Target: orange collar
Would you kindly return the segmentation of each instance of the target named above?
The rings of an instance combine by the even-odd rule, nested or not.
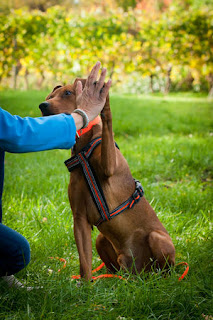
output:
[[[86,133],[90,130],[91,130],[93,126],[99,123],[101,119],[100,120],[100,116],[97,116],[94,120],[90,121],[87,127],[83,129],[78,130],[76,134],[77,134],[78,138],[79,137]]]

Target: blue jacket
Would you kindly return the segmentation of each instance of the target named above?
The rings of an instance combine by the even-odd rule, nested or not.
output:
[[[22,153],[40,151],[54,149],[70,149],[75,144],[76,128],[74,120],[71,115],[62,114],[45,117],[32,118],[28,117],[22,118],[18,116],[14,116],[0,107],[0,223],[2,219],[2,197],[4,177],[4,155],[5,151],[13,153]]]

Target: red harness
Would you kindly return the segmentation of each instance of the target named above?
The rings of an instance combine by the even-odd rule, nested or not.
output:
[[[100,214],[100,218],[95,224],[95,226],[99,226],[103,221],[108,221],[124,211],[129,208],[131,209],[140,199],[144,195],[144,191],[142,186],[139,181],[134,179],[135,185],[135,191],[127,200],[110,212],[100,183],[93,168],[90,163],[89,159],[92,154],[94,150],[101,142],[101,137],[100,137],[93,140],[88,144],[76,155],[65,161],[65,163],[70,173],[77,167],[82,167],[84,177],[88,185],[91,195],[96,206]]]

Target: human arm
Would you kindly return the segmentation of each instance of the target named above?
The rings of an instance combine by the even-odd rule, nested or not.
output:
[[[62,114],[46,117],[32,118],[28,117],[22,118],[18,116],[13,116],[6,111],[0,108],[0,150],[17,153],[40,151],[54,149],[69,149],[74,145],[75,141],[76,131],[82,128],[83,124],[83,120],[82,116],[76,113],[69,115]],[[98,81],[96,81],[100,67],[100,62],[97,62],[90,73],[83,90],[80,80],[77,84],[76,93],[77,107],[86,112],[90,122],[92,120],[100,113],[104,106],[109,89],[111,85],[111,79],[104,86],[104,82],[106,74],[106,68],[103,68]]]
[[[0,149],[7,152],[18,153],[40,151],[52,149],[69,149],[75,144],[76,127],[74,119],[71,115],[60,114],[47,117],[42,117],[34,118],[28,117],[22,118],[18,116],[13,116],[8,112],[0,108]]]

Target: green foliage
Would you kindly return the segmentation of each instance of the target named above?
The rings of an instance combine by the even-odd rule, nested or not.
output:
[[[7,79],[14,74],[24,78],[29,88],[29,80],[31,75],[39,81],[39,89],[46,78],[47,85],[54,81],[67,82],[71,76],[86,76],[93,63],[99,60],[108,68],[110,77],[113,77],[114,83],[126,82],[127,75],[134,72],[141,78],[150,78],[150,89],[154,90],[153,81],[158,82],[158,87],[167,92],[172,88],[179,88],[187,82],[187,77],[198,87],[208,82],[209,90],[213,87],[213,11],[212,6],[197,6],[189,1],[186,8],[177,1],[166,10],[159,14],[150,15],[138,9],[130,9],[125,12],[120,9],[107,10],[104,14],[98,11],[86,13],[67,9],[60,7],[51,7],[45,12],[35,10],[30,12],[23,9],[12,11],[7,15],[0,16],[0,69],[0,80]],[[133,1],[122,1],[123,5],[134,7]]]
[[[109,320],[134,319],[185,320],[210,319],[213,313],[212,306],[212,229],[212,168],[213,164],[212,149],[212,105],[205,98],[189,95],[172,94],[168,96],[130,96],[112,95],[111,102],[115,139],[128,162],[133,176],[141,181],[145,190],[145,196],[150,202],[173,239],[176,249],[176,262],[187,261],[190,267],[189,274],[181,283],[176,280],[183,270],[180,266],[171,271],[171,275],[165,278],[161,273],[148,275],[134,276],[120,273],[128,280],[104,279],[91,283],[83,283],[77,287],[77,282],[70,279],[70,275],[79,273],[78,255],[73,234],[73,221],[67,195],[67,188],[69,176],[63,162],[70,157],[70,151],[59,150],[27,154],[7,154],[5,166],[5,186],[3,198],[4,212],[3,219],[4,223],[22,233],[30,242],[32,253],[32,260],[26,270],[18,274],[18,278],[34,286],[43,286],[43,288],[27,292],[23,290],[8,290],[0,281],[0,319],[47,319],[52,320],[65,319],[105,319]],[[48,92],[31,91],[27,92],[6,91],[1,93],[0,105],[13,114],[39,116],[40,112],[38,106]],[[93,268],[100,264],[95,248],[95,242],[98,232],[95,227],[92,233],[93,249]],[[50,260],[51,256],[58,256],[67,259],[67,267],[58,273],[61,263],[57,260]]]
[[[137,1],[135,0],[116,0],[116,4],[117,3],[119,7],[122,7],[125,11],[129,11],[128,10],[130,7],[132,8],[135,8],[137,4]]]

